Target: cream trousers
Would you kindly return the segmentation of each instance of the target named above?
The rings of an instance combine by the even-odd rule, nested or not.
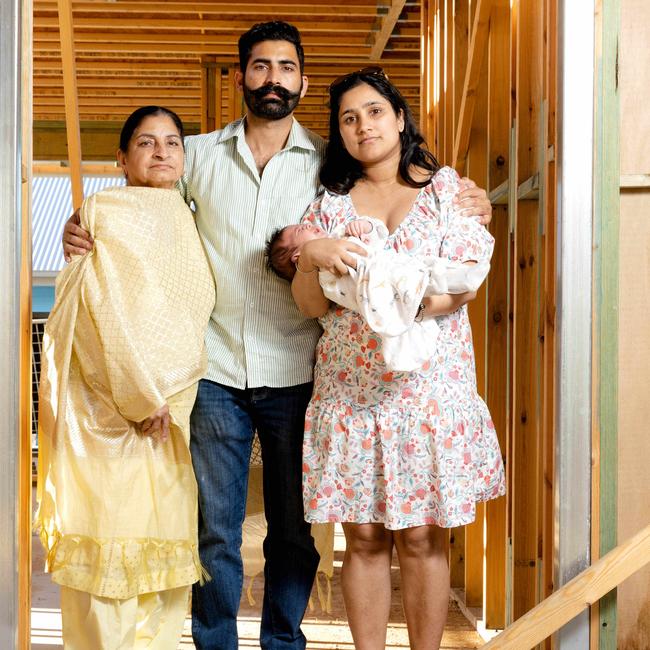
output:
[[[85,592],[61,586],[62,635],[64,648],[68,650],[139,650],[145,648],[149,650],[177,650],[181,638],[184,622],[188,609],[190,586],[144,594],[122,600],[99,597]]]

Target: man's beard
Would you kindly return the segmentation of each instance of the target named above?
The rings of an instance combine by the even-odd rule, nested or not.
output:
[[[244,100],[251,113],[257,117],[272,120],[279,120],[284,118],[293,112],[299,102],[302,89],[302,83],[299,92],[293,93],[280,85],[274,84],[267,84],[258,88],[253,90],[244,85],[243,90]],[[265,96],[273,92],[277,97],[271,98]]]

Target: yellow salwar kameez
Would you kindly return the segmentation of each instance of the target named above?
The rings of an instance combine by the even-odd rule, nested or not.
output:
[[[204,334],[215,300],[213,279],[191,213],[176,190],[126,186],[103,191],[84,200],[80,223],[94,238],[94,250],[74,260],[57,278],[56,301],[44,332],[39,411],[39,442],[38,507],[35,522],[48,555],[46,569],[65,590],[62,611],[70,648],[126,648],[130,647],[175,648],[178,638],[147,631],[148,637],[167,639],[144,644],[116,645],[114,640],[95,637],[128,622],[128,612],[143,606],[142,595],[181,589],[185,594],[161,598],[172,610],[148,616],[147,621],[180,619],[180,636],[189,586],[202,576],[197,547],[197,491],[189,450],[189,416],[206,363]],[[167,441],[142,434],[139,424],[167,402],[172,426]],[[94,607],[113,616],[87,630],[92,635],[85,640],[82,622],[98,617],[79,614]],[[106,599],[113,601],[104,610],[98,605]]]

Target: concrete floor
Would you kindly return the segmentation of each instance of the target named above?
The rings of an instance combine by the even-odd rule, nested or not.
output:
[[[58,588],[43,572],[43,550],[37,537],[33,537],[32,613],[32,650],[56,650],[62,647]],[[340,563],[345,542],[339,530],[336,538],[335,571],[332,583],[332,613],[321,612],[314,590],[314,611],[308,611],[303,624],[303,629],[308,639],[308,648],[324,650],[343,649],[353,649],[352,638],[346,621],[340,586]],[[450,601],[450,610],[441,650],[460,650],[480,648],[484,643],[461,612],[455,602]],[[240,648],[259,648],[260,605],[262,600],[263,578],[259,577],[254,583],[253,594],[256,604],[250,606],[245,593],[242,597],[239,619]],[[399,571],[395,566],[393,573],[393,607],[391,612],[386,649],[408,648],[408,638],[400,601]],[[185,625],[185,629],[179,649],[187,650],[194,649],[190,629],[190,620],[188,616]]]

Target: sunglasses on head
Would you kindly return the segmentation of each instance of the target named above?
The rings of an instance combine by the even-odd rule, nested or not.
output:
[[[383,68],[377,65],[372,65],[360,69],[337,77],[330,85],[328,89],[330,96],[335,89],[348,80],[354,77],[368,75],[383,77],[387,80],[390,79],[383,69]]]

